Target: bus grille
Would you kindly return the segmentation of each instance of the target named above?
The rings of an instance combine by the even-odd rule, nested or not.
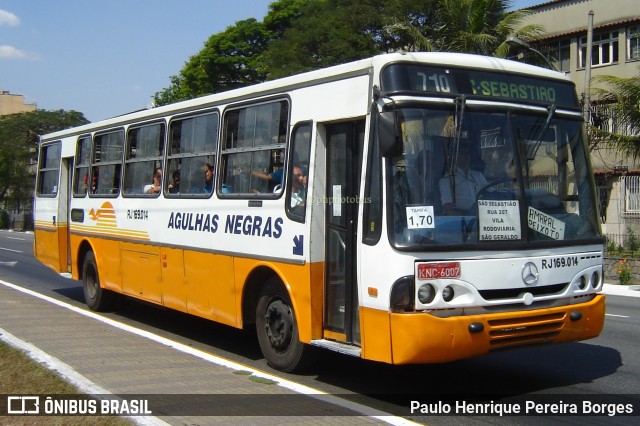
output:
[[[486,300],[490,300],[511,299],[520,297],[521,294],[526,292],[530,293],[534,296],[540,296],[556,294],[564,291],[569,283],[562,283],[547,286],[520,288],[506,289],[484,290],[479,291],[480,295]]]
[[[518,346],[551,342],[555,337],[559,335],[563,325],[566,313],[548,314],[536,315],[525,317],[494,320],[488,321],[489,329],[490,344],[494,350]]]

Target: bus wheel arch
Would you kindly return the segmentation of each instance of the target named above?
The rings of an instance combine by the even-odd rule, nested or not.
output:
[[[243,288],[242,311],[242,318],[244,327],[255,325],[256,321],[256,311],[258,300],[264,284],[272,278],[278,278],[277,273],[265,266],[261,266],[251,271],[251,272],[245,281]]]
[[[83,292],[87,306],[93,311],[108,311],[114,308],[116,300],[116,295],[112,292],[103,288],[100,283],[99,272],[94,251],[90,249],[84,252],[84,256],[82,257],[81,278],[83,288]]]
[[[77,272],[78,280],[82,281],[83,273],[84,262],[86,254],[90,251],[94,251],[91,245],[87,240],[83,240],[80,244],[78,250],[76,261],[76,268]]]
[[[300,341],[299,336],[298,324],[295,311],[288,292],[282,281],[276,274],[267,277],[259,289],[255,311],[255,323],[257,336],[260,347],[269,365],[278,370],[286,372],[298,372],[308,367],[311,361],[311,348]]]

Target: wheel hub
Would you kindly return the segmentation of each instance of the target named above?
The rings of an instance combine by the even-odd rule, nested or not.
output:
[[[265,330],[271,345],[275,349],[281,351],[286,350],[290,345],[293,332],[293,318],[291,310],[282,300],[276,300],[269,304],[265,314]]]

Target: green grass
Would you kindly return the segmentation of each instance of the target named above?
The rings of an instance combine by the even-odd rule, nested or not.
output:
[[[21,351],[11,347],[3,342],[0,342],[0,395],[26,395],[49,394],[77,394],[81,393],[77,388],[65,381],[56,374],[42,365],[34,361]],[[82,426],[86,425],[107,426],[130,426],[135,424],[132,420],[120,417],[98,416],[0,416],[0,424],[15,426],[47,425],[59,426]]]

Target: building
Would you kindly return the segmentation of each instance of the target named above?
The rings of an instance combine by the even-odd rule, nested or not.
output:
[[[13,229],[32,229],[33,225],[31,202],[25,205],[19,204],[15,206],[0,206],[0,213],[3,217],[0,222],[3,226],[7,226]],[[10,93],[9,91],[0,90],[0,115],[7,115],[17,113],[35,111],[37,108],[35,103],[31,104],[25,102],[24,96]],[[35,163],[30,166],[35,174]]]
[[[15,113],[36,111],[36,104],[26,104],[24,96],[10,93],[9,91],[0,90],[0,115],[6,115]]]
[[[579,95],[585,103],[590,125],[606,130],[624,134],[626,130],[616,127],[616,120],[607,111],[606,104],[594,94],[597,87],[605,88],[597,76],[606,75],[628,78],[640,75],[640,2],[636,0],[553,0],[527,8],[530,13],[523,24],[537,24],[543,27],[543,36],[531,43],[531,47],[526,54],[543,56],[560,71],[566,73],[575,84]],[[624,236],[629,234],[629,229],[636,235],[640,235],[640,161],[621,155],[607,146],[606,141],[599,141],[598,147],[592,151],[592,161],[600,198],[600,211],[603,222],[603,231],[615,245],[624,244]],[[586,65],[588,44],[587,36],[591,13],[592,21],[591,68]]]

